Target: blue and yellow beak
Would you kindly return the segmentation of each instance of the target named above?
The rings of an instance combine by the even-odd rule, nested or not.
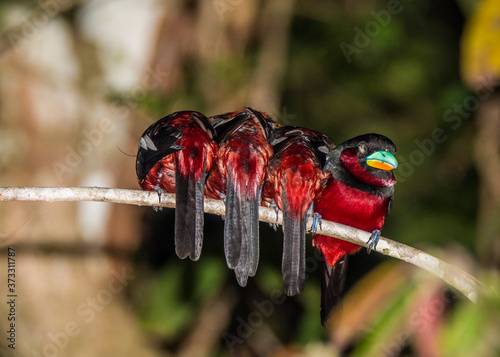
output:
[[[398,162],[394,155],[387,151],[377,151],[367,156],[366,161],[369,166],[386,171],[390,171],[398,167]]]

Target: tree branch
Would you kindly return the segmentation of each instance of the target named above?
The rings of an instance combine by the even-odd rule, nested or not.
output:
[[[161,203],[157,193],[148,191],[91,187],[9,187],[0,189],[0,201],[43,201],[50,202],[73,201],[97,201],[136,205],[141,206],[151,206],[175,208],[175,194],[166,193],[161,195]],[[463,271],[437,258],[417,249],[380,236],[376,251],[382,254],[405,261],[430,272],[458,290],[473,302],[477,298],[477,291],[481,284],[477,279]],[[321,226],[317,231],[318,234],[334,237],[366,247],[371,233],[348,226],[323,220]],[[282,224],[282,212],[276,213],[274,209],[264,207],[260,207],[259,211],[260,221],[271,223]],[[223,201],[206,198],[205,203],[205,213],[224,215],[225,207]],[[311,229],[312,217],[308,222],[307,228]]]

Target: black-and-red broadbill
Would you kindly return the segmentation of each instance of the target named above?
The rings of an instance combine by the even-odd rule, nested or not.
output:
[[[305,279],[306,220],[313,210],[313,202],[321,192],[331,172],[322,170],[326,160],[326,155],[334,146],[330,138],[321,133],[303,128],[288,126],[273,129],[271,143],[274,149],[274,155],[269,165],[264,186],[263,199],[265,205],[275,204],[283,213],[283,239],[282,270],[284,290],[288,296],[292,296],[303,291]]]
[[[193,260],[198,260],[202,251],[204,216],[204,193],[207,174],[215,163],[218,146],[214,139],[215,131],[206,117],[201,113],[194,111],[179,111],[171,114],[159,120],[148,128],[140,138],[136,164],[136,172],[142,190],[176,192],[175,227],[175,247],[177,255],[181,258],[189,257]]]
[[[339,145],[329,154],[325,168],[332,174],[315,206],[315,211],[321,215],[323,219],[340,223],[371,232],[372,244],[376,244],[386,217],[389,212],[394,196],[394,187],[396,180],[392,171],[399,165],[395,157],[396,148],[392,141],[383,135],[375,134],[365,134],[346,141]],[[344,286],[348,255],[353,254],[360,250],[360,246],[341,240],[321,235],[316,235],[313,240],[313,245],[317,247],[325,258],[322,264],[322,284],[321,315],[322,323],[325,324],[333,307],[341,300]]]
[[[211,117],[210,121],[217,133],[217,141],[219,145],[217,166],[209,174],[206,187],[206,196],[215,199],[224,199],[226,208],[224,220],[224,247],[226,260],[229,268],[234,269],[239,285],[245,286],[249,276],[254,276],[257,269],[259,257],[259,209],[262,188],[269,159],[273,156],[273,150],[268,141],[272,128],[277,125],[270,117],[249,107],[235,112]]]

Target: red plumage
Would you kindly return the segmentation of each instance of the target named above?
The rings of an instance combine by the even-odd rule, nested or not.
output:
[[[215,133],[207,118],[202,113],[191,111],[184,111],[174,113],[151,125],[144,133],[140,140],[136,169],[141,189],[172,192],[176,192],[175,240],[177,255],[182,258],[189,256],[193,260],[198,260],[201,253],[204,221],[203,204],[205,180],[208,173],[214,165],[216,158],[218,146],[214,139]]]
[[[258,227],[259,223],[258,208],[261,198],[261,192],[268,162],[274,152],[268,141],[270,130],[276,124],[269,116],[249,108],[234,112],[212,117],[210,121],[216,131],[219,145],[217,165],[209,175],[205,191],[207,197],[218,199],[223,198],[226,204],[226,211],[224,223],[224,243],[226,259],[229,267],[235,270],[238,281],[241,286],[245,286],[249,276],[254,276],[258,265],[259,246]]]
[[[140,140],[136,166],[141,189],[176,192],[175,240],[176,252],[181,258],[199,259],[202,247],[204,214],[204,196],[225,201],[226,209],[224,224],[224,247],[227,264],[235,272],[239,285],[245,286],[249,276],[255,276],[259,258],[259,204],[270,206],[274,204],[283,211],[283,231],[284,235],[282,269],[285,293],[290,296],[302,292],[305,278],[305,231],[307,216],[315,210],[324,219],[348,225],[371,232],[376,239],[390,209],[393,198],[395,180],[391,170],[397,166],[394,144],[386,137],[376,134],[366,134],[347,141],[336,147],[326,135],[307,129],[294,127],[281,127],[264,113],[246,108],[235,112],[215,116],[208,119],[201,113],[190,111],[177,112],[159,120],[146,130]],[[322,323],[326,321],[331,309],[340,300],[345,279],[347,256],[358,251],[360,247],[351,243],[317,234],[312,241],[326,259],[322,264]]]
[[[275,153],[270,163],[264,187],[263,200],[265,205],[269,205],[272,199],[279,209],[283,211],[284,217],[283,228],[284,238],[282,268],[285,293],[290,296],[300,293],[303,289],[305,278],[305,242],[307,213],[314,201],[321,192],[330,173],[323,170],[326,154],[333,146],[333,142],[326,136],[317,132],[302,128],[288,126],[279,128],[273,131],[273,138],[271,142],[274,146]]]
[[[336,147],[329,155],[326,167],[332,174],[319,198],[315,204],[315,211],[320,214],[323,219],[355,227],[372,233],[372,237],[376,236],[382,228],[392,203],[394,192],[393,186],[396,182],[391,169],[397,167],[397,162],[394,156],[396,149],[393,143],[384,136],[376,134],[366,134],[347,141]],[[322,322],[325,323],[331,310],[340,300],[343,292],[347,263],[347,256],[360,250],[360,246],[341,240],[317,234],[313,240],[313,245],[317,247],[325,258],[322,268]],[[384,166],[379,165],[371,166],[375,160],[380,163],[379,159],[385,162]],[[387,167],[387,169],[380,169],[376,166]]]
[[[334,179],[328,181],[321,197],[316,204],[316,212],[320,214],[323,219],[347,225],[370,232],[382,229],[391,199],[378,196],[348,186]],[[353,254],[359,251],[361,247],[352,243],[317,234],[314,238],[313,243],[324,254],[328,266],[334,266],[336,262],[346,254]]]

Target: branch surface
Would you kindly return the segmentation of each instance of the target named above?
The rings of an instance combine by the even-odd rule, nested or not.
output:
[[[109,202],[121,204],[175,208],[175,194],[165,193],[160,196],[155,192],[137,190],[91,187],[7,187],[0,189],[0,201],[43,201],[47,202],[90,201]],[[476,300],[478,290],[481,284],[477,279],[460,269],[422,251],[381,236],[375,251],[404,261],[426,270],[445,281],[463,294],[472,301]],[[367,243],[371,233],[334,222],[323,220],[316,233],[337,238],[365,247],[369,247]],[[266,207],[259,207],[259,221],[282,225],[282,213]],[[225,206],[223,201],[205,198],[204,212],[212,214],[225,215]],[[312,218],[310,218],[306,228],[310,231],[312,224]]]

